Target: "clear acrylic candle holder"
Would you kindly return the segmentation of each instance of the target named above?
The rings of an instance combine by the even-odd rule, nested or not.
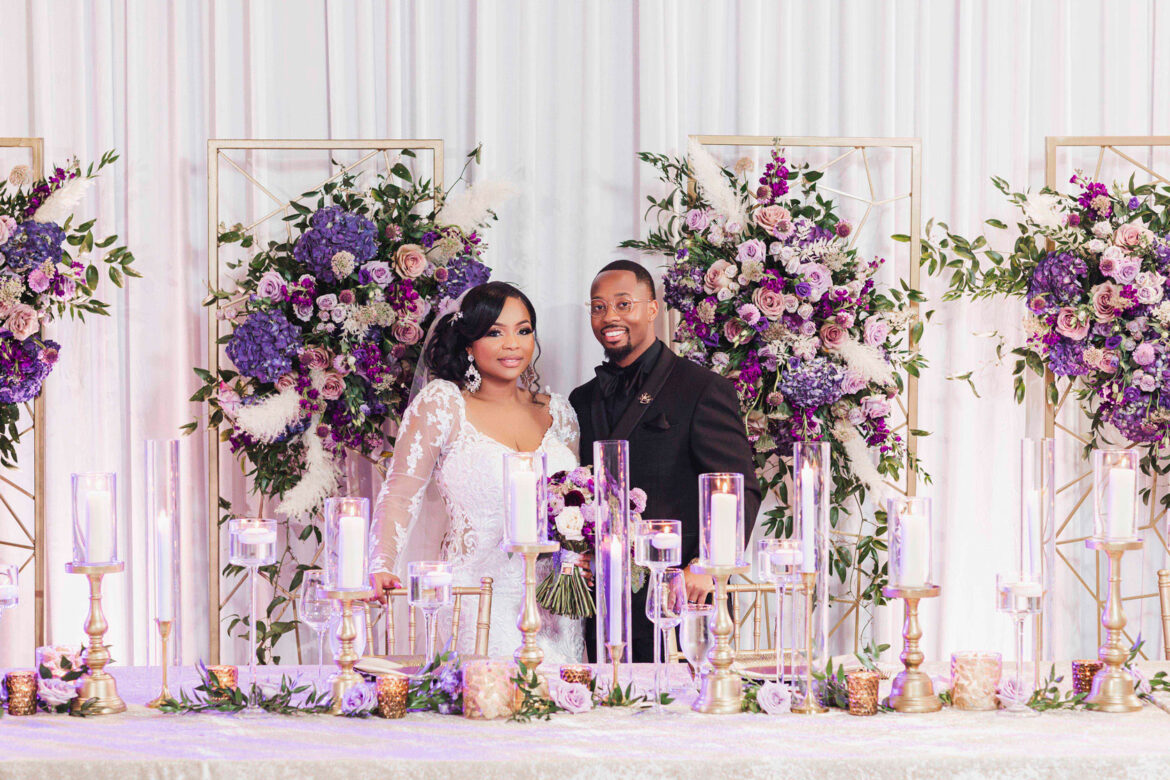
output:
[[[5,610],[15,608],[19,602],[19,567],[15,564],[0,564],[0,616]]]
[[[370,508],[369,499],[362,497],[333,497],[325,500],[325,588],[342,591],[362,591],[369,588],[369,538]]]
[[[1028,579],[1025,573],[1016,572],[1009,574],[999,574],[996,579],[997,597],[997,610],[1013,617],[1015,640],[1015,662],[1013,683],[1009,695],[1005,697],[1005,711],[1025,716],[1037,713],[1025,704],[1033,690],[1032,685],[1024,682],[1023,667],[1025,657],[1025,632],[1027,619],[1041,612],[1043,600],[1043,590],[1040,581]]]
[[[153,616],[158,621],[171,623],[170,636],[179,637],[178,622],[181,600],[181,517],[180,458],[179,439],[164,440],[147,440],[145,444],[145,517],[149,525],[148,542],[151,551],[148,560],[149,579],[153,584],[150,590],[153,600]],[[179,641],[168,642],[169,663],[179,665]]]
[[[1129,541],[1137,539],[1137,518],[1139,502],[1138,484],[1139,470],[1139,452],[1133,449],[1121,450],[1099,449],[1093,451],[1094,493],[1094,537],[1106,541]]]
[[[800,540],[802,553],[801,572],[827,571],[829,514],[831,501],[830,482],[830,445],[826,442],[796,442],[793,446],[793,538]]]
[[[505,518],[505,544],[544,544],[548,543],[547,492],[547,458],[544,452],[510,452],[503,455],[503,487]]]
[[[435,617],[438,611],[452,602],[453,574],[450,562],[440,561],[416,561],[408,564],[408,578],[407,585],[409,606],[422,610],[424,617],[425,647],[425,663],[429,664],[435,656]]]
[[[258,569],[275,563],[277,559],[277,524],[275,520],[260,518],[234,518],[229,521],[229,563],[235,566],[248,568],[250,573],[249,662],[250,677],[253,685],[257,685],[256,661],[257,657],[256,622],[259,615],[258,594]],[[260,708],[251,702],[248,710],[255,712]]]
[[[596,603],[596,657],[599,663],[626,663],[627,683],[632,679],[632,668],[628,664],[632,658],[631,543],[630,539],[629,464],[629,448],[626,440],[595,441],[593,452],[594,488]]]
[[[93,566],[119,563],[118,548],[118,530],[115,474],[102,472],[72,473],[73,544],[75,564]]]
[[[746,566],[744,552],[743,475],[736,473],[709,473],[699,475],[700,555],[700,561],[706,566],[723,568]]]
[[[933,536],[931,501],[928,497],[900,497],[887,499],[887,519],[890,540],[889,553],[889,577],[892,585],[903,588],[917,588],[926,587],[933,584],[932,556]]]
[[[1019,528],[1016,557],[1017,568],[1025,578],[1037,581],[1042,585],[1044,596],[1042,616],[1036,620],[1035,629],[1038,633],[1034,657],[1036,674],[1034,682],[1038,684],[1040,670],[1047,667],[1055,660],[1053,627],[1056,559],[1056,518],[1055,441],[1051,438],[1021,440],[1020,501]]]
[[[775,672],[778,682],[785,679],[785,659],[792,657],[796,650],[795,641],[797,627],[795,620],[796,612],[795,605],[786,606],[785,602],[790,601],[796,585],[800,583],[800,576],[803,553],[800,540],[795,539],[764,538],[757,543],[756,577],[758,581],[771,583],[775,587],[776,609],[773,637]]]

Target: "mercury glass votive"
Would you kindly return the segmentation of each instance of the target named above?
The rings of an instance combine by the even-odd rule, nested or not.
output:
[[[379,712],[383,718],[396,719],[404,717],[406,713],[407,700],[409,685],[409,678],[403,675],[395,674],[378,676],[376,684]]]
[[[511,716],[514,712],[516,687],[512,680],[516,676],[517,667],[511,660],[493,659],[475,659],[465,663],[463,667],[463,715],[471,719],[495,719]]]
[[[878,709],[880,676],[877,671],[869,670],[856,670],[846,673],[846,683],[848,702],[848,711],[850,715],[867,716],[876,714]]]
[[[588,686],[593,678],[592,668],[584,664],[565,664],[560,667],[559,675],[561,680],[566,683],[579,683]]]
[[[958,652],[951,655],[952,702],[955,709],[974,711],[997,710],[997,692],[1002,672],[1002,657],[1000,653],[990,652]]]
[[[237,667],[230,665],[212,665],[206,667],[208,674],[209,681],[223,688],[234,690],[238,690],[238,672]],[[218,700],[218,697],[208,697],[212,700]]]
[[[12,670],[5,676],[5,684],[7,692],[7,710],[9,715],[16,716],[27,716],[35,714],[36,710],[37,684],[37,672],[33,670]]]
[[[1071,664],[1072,668],[1072,682],[1074,694],[1087,694],[1091,692],[1094,677],[1104,666],[1103,662],[1098,659],[1086,659],[1084,660],[1073,660]]]

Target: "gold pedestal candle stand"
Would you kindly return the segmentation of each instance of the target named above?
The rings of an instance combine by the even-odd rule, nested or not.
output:
[[[77,563],[66,563],[67,573],[81,574],[88,577],[90,586],[90,609],[84,629],[89,637],[89,644],[86,663],[90,672],[81,678],[78,695],[72,702],[71,709],[78,712],[87,701],[95,700],[94,704],[87,708],[87,714],[103,715],[120,713],[126,711],[126,705],[118,694],[115,680],[104,668],[111,658],[103,641],[108,625],[102,609],[102,579],[105,575],[124,571],[124,562],[102,565],[89,565]]]
[[[536,599],[536,560],[539,555],[553,553],[560,549],[559,543],[511,543],[504,546],[504,550],[509,553],[520,553],[524,560],[524,600],[522,610],[517,620],[517,626],[522,635],[522,644],[514,651],[514,660],[529,670],[535,670],[543,662],[544,656],[543,651],[536,642],[536,636],[542,626]]]
[[[734,627],[727,605],[727,588],[730,577],[736,574],[744,575],[750,570],[750,566],[715,566],[696,562],[689,568],[696,574],[713,576],[715,580],[716,620],[714,628],[716,643],[709,656],[712,669],[703,676],[700,694],[692,706],[693,711],[709,714],[733,714],[741,712],[742,698],[742,681],[738,674],[733,673],[730,668],[734,662],[735,654],[730,642]]]
[[[615,643],[606,643],[605,646],[610,658],[610,662],[612,666],[612,690],[616,690],[620,687],[619,676],[621,661],[626,645],[625,641]]]
[[[168,688],[167,680],[168,662],[168,641],[173,625],[173,621],[156,619],[161,641],[162,688],[158,696],[146,704],[147,707],[157,709],[166,701],[172,698]]]
[[[1142,709],[1142,702],[1135,693],[1132,678],[1122,667],[1129,656],[1122,644],[1122,630],[1127,622],[1124,614],[1120,589],[1122,556],[1126,551],[1140,549],[1143,545],[1142,540],[1113,541],[1091,538],[1085,541],[1087,549],[1105,552],[1109,562],[1107,603],[1102,615],[1102,624],[1107,630],[1105,642],[1099,649],[1099,658],[1104,666],[1093,678],[1091,693],[1084,702],[1096,711],[1114,713],[1134,712]]]
[[[791,707],[791,711],[798,714],[820,714],[828,711],[827,707],[822,706],[818,701],[814,689],[812,656],[813,628],[812,614],[816,575],[815,572],[801,572],[801,589],[804,594],[805,606],[805,629],[806,633],[805,654],[805,667],[806,683],[804,700],[799,704]]]
[[[361,677],[353,667],[360,658],[355,649],[354,642],[357,636],[357,629],[353,614],[353,601],[371,598],[374,594],[373,589],[357,590],[322,589],[322,593],[327,598],[339,601],[341,606],[341,617],[338,636],[340,647],[340,652],[336,662],[340,670],[331,677],[332,695],[332,703],[331,714],[341,715],[344,696],[355,686],[363,681]]]
[[[895,711],[905,713],[930,713],[939,711],[942,706],[941,700],[934,692],[931,677],[918,669],[925,657],[918,646],[922,633],[918,618],[918,603],[920,599],[938,597],[942,589],[934,584],[920,587],[887,586],[883,588],[883,595],[888,598],[898,598],[904,600],[905,618],[903,628],[904,648],[900,656],[905,668],[894,679],[889,699],[890,705]]]

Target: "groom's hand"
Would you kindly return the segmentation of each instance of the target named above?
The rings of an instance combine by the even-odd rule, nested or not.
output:
[[[708,575],[702,575],[692,572],[689,565],[684,571],[684,577],[688,601],[692,603],[705,603],[708,597],[714,590],[714,581],[712,577]]]

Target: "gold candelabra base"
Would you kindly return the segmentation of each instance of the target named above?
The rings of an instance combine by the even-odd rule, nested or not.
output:
[[[120,713],[126,711],[126,704],[118,694],[115,679],[104,669],[111,657],[103,641],[108,625],[102,607],[102,578],[107,574],[123,572],[124,562],[104,565],[90,565],[78,563],[66,563],[66,572],[87,576],[90,584],[90,610],[84,627],[89,639],[86,664],[90,672],[81,678],[78,695],[71,704],[71,711],[79,711],[87,702],[94,701],[86,710],[87,714],[100,715]]]
[[[817,701],[813,678],[813,656],[812,652],[813,634],[812,608],[815,588],[816,572],[801,572],[801,589],[804,594],[805,606],[805,635],[806,639],[805,654],[805,696],[799,704],[792,706],[791,711],[797,714],[819,714],[826,713],[828,709]]]
[[[341,605],[341,619],[339,629],[340,652],[336,662],[340,670],[331,677],[332,699],[331,714],[342,715],[343,699],[353,687],[362,681],[361,676],[353,669],[359,658],[354,645],[357,634],[356,624],[353,614],[353,601],[371,598],[374,594],[373,589],[357,590],[345,590],[325,589],[322,594],[327,598],[338,600]]]
[[[742,679],[730,669],[736,657],[729,641],[735,627],[727,607],[727,588],[730,577],[736,574],[745,574],[750,570],[750,566],[714,566],[702,563],[691,565],[691,571],[698,574],[713,576],[715,580],[716,620],[714,631],[716,642],[708,657],[712,668],[703,674],[700,694],[692,706],[693,711],[709,714],[734,714],[742,711]]]
[[[1085,701],[1092,710],[1099,712],[1122,713],[1139,711],[1142,707],[1142,702],[1135,692],[1132,677],[1122,668],[1128,656],[1122,642],[1122,631],[1127,621],[1124,613],[1120,588],[1121,574],[1121,559],[1126,551],[1140,549],[1143,545],[1142,540],[1112,541],[1092,538],[1085,541],[1087,549],[1105,552],[1108,558],[1108,592],[1101,623],[1107,630],[1105,642],[1099,649],[1099,658],[1103,665],[1094,677],[1090,694]]]
[[[514,653],[514,661],[533,671],[544,661],[544,652],[537,643],[536,638],[542,624],[536,601],[536,559],[541,554],[553,553],[560,549],[559,542],[526,544],[514,543],[506,545],[504,549],[509,553],[521,553],[524,561],[524,600],[521,612],[517,620],[517,626],[522,635],[522,641]]]
[[[900,657],[905,669],[897,675],[893,682],[889,699],[890,705],[895,711],[905,713],[930,713],[940,711],[943,702],[934,692],[931,677],[918,668],[925,658],[918,644],[923,634],[918,618],[918,603],[920,599],[937,597],[942,590],[938,585],[929,585],[918,587],[887,586],[883,588],[883,596],[903,599],[905,616],[903,630],[904,649]]]
[[[146,704],[147,708],[157,709],[166,701],[172,698],[168,688],[167,680],[168,666],[168,641],[173,625],[173,621],[156,619],[161,641],[161,659],[162,681],[161,690],[159,695]]]

